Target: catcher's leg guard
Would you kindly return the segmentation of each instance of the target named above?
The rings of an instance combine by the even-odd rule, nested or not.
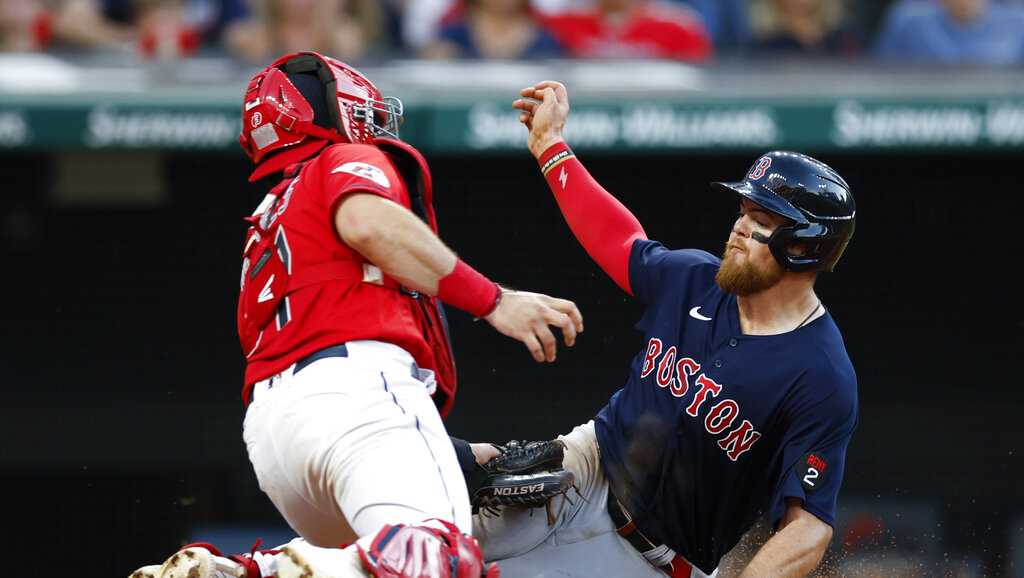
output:
[[[438,520],[441,527],[393,525],[385,526],[374,538],[368,550],[358,545],[358,551],[365,569],[373,578],[499,578],[500,572],[495,564],[486,565],[476,540],[460,532],[455,525]]]

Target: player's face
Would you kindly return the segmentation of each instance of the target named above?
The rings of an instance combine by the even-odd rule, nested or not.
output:
[[[771,253],[767,244],[754,240],[750,233],[757,232],[767,237],[779,226],[785,222],[784,218],[767,211],[749,200],[742,199],[739,214],[734,224],[722,256],[722,264],[716,276],[716,281],[723,291],[742,296],[759,292],[776,284],[781,278],[784,272]]]

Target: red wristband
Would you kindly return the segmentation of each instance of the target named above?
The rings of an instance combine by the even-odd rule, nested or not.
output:
[[[546,177],[552,170],[563,162],[575,156],[565,141],[561,141],[552,145],[542,153],[538,160],[543,174]]]
[[[447,304],[467,312],[479,318],[490,314],[497,306],[501,292],[500,288],[493,282],[460,259],[459,258],[453,271],[439,281],[437,298]]]

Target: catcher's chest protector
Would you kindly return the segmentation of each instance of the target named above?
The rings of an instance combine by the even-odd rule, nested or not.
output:
[[[403,296],[401,306],[391,296],[379,298],[367,307],[409,307],[426,342],[432,351],[432,368],[435,372],[438,387],[434,399],[442,416],[447,415],[453,404],[456,387],[455,370],[443,307],[437,299],[404,289],[396,280],[374,268],[374,277],[368,279],[363,260],[333,260],[312,265],[301,265],[294,270],[287,239],[279,219],[288,208],[294,190],[305,190],[300,184],[302,164],[290,166],[285,172],[285,179],[270,192],[248,221],[251,225],[244,248],[240,298],[238,305],[238,330],[243,351],[248,359],[261,349],[261,335],[277,317],[285,296],[304,287],[332,281],[366,282],[386,293]],[[378,139],[374,144],[388,156],[406,186],[412,210],[436,233],[437,223],[431,202],[432,196],[430,173],[425,161],[417,151],[405,143],[388,139]]]
[[[241,292],[238,305],[238,331],[243,350],[248,358],[256,348],[262,329],[268,325],[274,317],[280,302],[288,292],[291,269],[290,255],[284,238],[278,226],[277,218],[286,208],[297,179],[293,177],[284,180],[271,190],[252,216],[246,219],[250,224],[243,252],[242,274],[240,281]],[[287,174],[294,175],[298,173],[299,166],[289,170]]]

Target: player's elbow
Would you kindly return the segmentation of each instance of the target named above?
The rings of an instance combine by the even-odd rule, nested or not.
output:
[[[833,528],[829,525],[819,520],[814,520],[815,524],[808,531],[808,547],[807,560],[811,569],[816,568],[821,562],[830,545],[833,534]]]
[[[374,244],[382,241],[386,236],[389,227],[386,219],[381,210],[380,203],[388,202],[374,195],[366,194],[354,194],[342,200],[337,207],[334,220],[337,233],[343,242],[357,252],[364,255],[371,251]]]
[[[818,538],[815,544],[815,549],[819,563],[827,550],[831,542],[833,535],[833,528],[826,524],[821,524],[825,527],[819,530]]]
[[[355,251],[361,254],[366,255],[372,248],[375,241],[379,241],[378,230],[376,225],[371,223],[340,223],[336,221],[337,231],[343,242]]]
[[[799,544],[801,566],[810,569],[816,568],[823,558],[831,542],[834,527],[802,508],[802,504],[795,500],[791,500],[778,530],[785,532],[795,540],[794,544]]]
[[[832,526],[825,524],[822,533],[821,542],[822,548],[828,549],[827,548],[831,541],[833,536],[833,530]]]

